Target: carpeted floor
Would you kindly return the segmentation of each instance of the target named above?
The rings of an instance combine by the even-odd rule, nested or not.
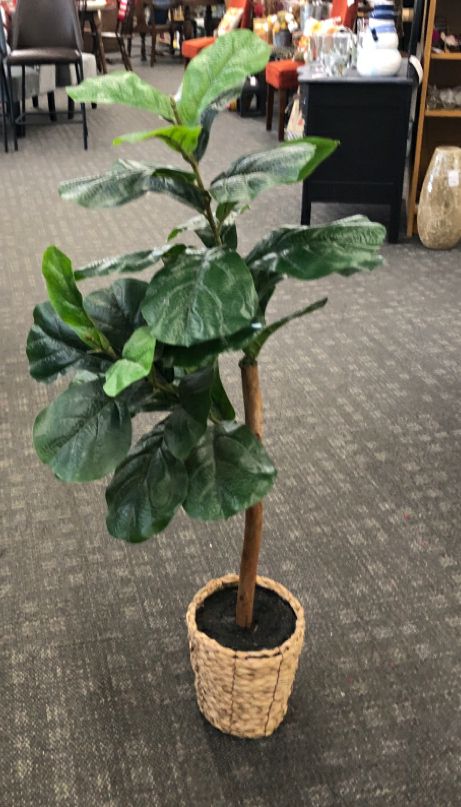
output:
[[[239,741],[219,734],[202,720],[195,705],[184,623],[185,608],[196,589],[211,577],[237,569],[243,519],[208,526],[179,515],[163,535],[137,547],[112,540],[104,528],[103,484],[64,486],[39,462],[31,445],[31,428],[36,412],[55,396],[56,388],[37,384],[28,377],[24,348],[33,305],[45,298],[40,271],[41,252],[53,242],[80,264],[105,255],[161,244],[170,227],[190,214],[165,196],[147,198],[115,211],[90,212],[59,200],[56,187],[63,178],[99,172],[115,158],[110,144],[114,135],[151,126],[148,114],[123,108],[102,107],[90,113],[90,151],[83,153],[80,127],[64,125],[30,130],[17,155],[0,155],[1,213],[0,335],[1,513],[0,560],[0,807],[298,807],[456,807],[460,802],[460,496],[460,346],[461,252],[430,253],[415,240],[384,248],[386,265],[370,276],[336,277],[307,285],[288,281],[276,296],[270,315],[280,315],[328,293],[330,300],[325,310],[284,330],[261,358],[267,413],[267,446],[279,467],[279,480],[268,499],[261,572],[277,578],[301,598],[307,610],[309,631],[287,720],[274,736],[261,742]],[[241,152],[277,142],[261,119],[243,120],[227,112],[216,122],[205,166],[209,179]],[[299,222],[300,187],[261,196],[242,220],[242,249],[275,224]],[[142,75],[171,91],[180,82],[182,67],[162,62]],[[144,146],[119,148],[118,154],[174,160],[152,141]],[[314,205],[314,223],[357,211]],[[231,391],[238,396],[238,375],[233,359],[224,364]],[[383,210],[365,211],[379,218]]]

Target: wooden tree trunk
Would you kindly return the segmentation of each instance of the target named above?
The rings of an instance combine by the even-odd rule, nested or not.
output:
[[[244,540],[241,560],[236,613],[236,623],[243,628],[251,628],[253,620],[253,609],[257,570],[263,527],[263,505],[262,501],[246,510],[245,519]],[[241,369],[242,387],[246,424],[261,442],[263,435],[263,407],[259,379],[259,374],[257,362],[246,364],[244,360],[240,365]]]

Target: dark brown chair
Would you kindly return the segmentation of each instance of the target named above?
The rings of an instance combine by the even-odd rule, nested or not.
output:
[[[133,20],[135,8],[135,0],[120,0],[116,22],[115,31],[108,31],[104,30],[100,33],[104,44],[110,44],[117,43],[125,69],[132,72],[132,67],[129,52],[131,49],[131,39],[133,35]],[[126,40],[129,44],[127,50]]]
[[[82,38],[75,0],[18,0],[13,23],[13,48],[6,60],[9,80],[11,84],[11,67],[16,66],[22,67],[22,83],[21,116],[16,122],[25,127],[26,116],[25,93],[25,70],[28,66],[49,64],[58,65],[74,65],[78,82],[83,80]],[[88,134],[85,105],[81,104],[84,149],[88,148]]]

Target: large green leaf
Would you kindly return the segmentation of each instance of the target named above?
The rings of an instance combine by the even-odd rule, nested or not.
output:
[[[165,193],[177,200],[199,211],[203,211],[206,206],[206,194],[194,184],[195,174],[168,167],[162,167],[152,164],[126,160],[118,160],[106,174],[69,180],[61,183],[59,191],[62,198],[76,202],[83,207],[92,208],[110,208],[120,206],[138,198],[149,192]]]
[[[268,272],[274,275],[286,274],[304,280],[314,280],[335,272],[347,275],[360,270],[370,270],[383,263],[378,251],[384,239],[386,231],[382,225],[371,222],[364,216],[354,216],[319,227],[286,226],[272,232],[255,245],[246,260],[253,273]]]
[[[81,280],[89,278],[105,276],[113,273],[117,274],[132,273],[139,272],[155,264],[162,259],[167,260],[168,258],[178,254],[186,248],[182,245],[167,245],[160,247],[147,250],[142,250],[110,258],[106,258],[94,261],[89,264],[74,271],[74,276],[76,280]]]
[[[148,83],[143,81],[136,73],[128,71],[110,73],[102,77],[90,78],[78,85],[65,88],[69,96],[75,101],[81,103],[100,103],[121,104],[140,109],[147,110],[168,120],[173,120],[174,116],[170,97],[166,95]]]
[[[30,375],[38,381],[51,382],[60,374],[64,374],[70,370],[83,367],[87,370],[95,372],[104,373],[110,364],[110,360],[104,355],[91,352],[88,346],[58,316],[49,301],[36,306],[33,313],[34,323],[28,335],[26,352],[29,362]]]
[[[101,289],[91,293],[84,298],[83,303],[85,310],[116,351],[121,354],[124,346],[135,330],[145,324],[141,311],[141,307],[148,287],[146,282],[130,278],[125,278],[116,281],[108,288]]]
[[[250,343],[263,327],[261,320],[255,320],[248,326],[226,337],[197,343],[187,347],[164,344],[162,348],[162,362],[168,367],[196,368],[212,363],[218,355],[224,352],[233,352],[243,350]]]
[[[179,386],[179,403],[165,422],[165,443],[172,454],[180,459],[185,459],[205,431],[211,404],[211,390],[214,380],[214,366],[209,366],[183,378]]]
[[[268,338],[279,330],[279,329],[293,320],[304,316],[314,312],[326,305],[328,298],[325,297],[318,301],[272,323],[261,330],[258,334],[245,348],[245,354],[253,360],[255,360]]]
[[[185,72],[177,108],[181,122],[188,125],[195,125],[200,123],[202,113],[216,99],[224,93],[241,86],[249,75],[262,72],[270,56],[270,47],[248,30],[237,30],[218,38],[213,45],[202,50],[189,64]]]
[[[218,361],[215,365],[213,383],[211,389],[211,416],[214,420],[225,421],[231,421],[235,420],[236,414],[231,402],[228,397],[220,376]]]
[[[148,434],[141,439],[127,457],[118,467],[106,492],[106,498],[108,506],[107,525],[109,532],[115,537],[131,542],[140,542],[163,530],[171,520],[187,494],[188,479],[184,464],[170,453],[165,444],[164,437],[164,423],[160,423]]]
[[[106,380],[104,386],[105,393],[111,397],[116,397],[122,391],[136,382],[148,376],[152,366],[155,348],[155,339],[146,325],[136,329],[123,347],[122,358],[113,364],[106,373]]]
[[[270,491],[275,479],[276,471],[271,461],[261,444],[245,425],[227,424],[209,427],[187,460],[186,465],[189,476],[189,488],[184,508],[191,517],[206,520],[216,520],[229,517],[253,505],[264,497]]]
[[[200,126],[191,127],[180,125],[174,125],[149,131],[129,133],[124,135],[119,136],[113,140],[114,145],[126,143],[136,143],[155,138],[161,140],[173,150],[180,153],[186,157],[191,156],[197,147],[202,130]]]
[[[220,203],[230,202],[239,203],[249,202],[265,190],[278,184],[290,184],[304,180],[324,160],[336,149],[339,142],[322,138],[305,138],[295,141],[290,141],[270,150],[254,153],[238,158],[231,166],[212,181],[209,192]]]
[[[247,266],[236,252],[222,248],[215,248],[205,252],[187,251],[154,276],[148,289],[142,311],[155,336],[161,341],[169,344],[190,346],[194,343],[231,334],[250,323],[254,316],[257,304],[257,298],[252,279]]]
[[[109,350],[108,342],[95,326],[83,307],[83,299],[76,284],[70,259],[56,247],[50,246],[44,251],[42,266],[42,272],[45,280],[50,301],[56,312],[63,322],[71,327],[84,343],[98,350]]]
[[[101,380],[72,385],[44,410],[37,416],[34,426],[34,445],[40,459],[51,467],[57,477],[65,481],[82,482],[98,479],[113,471],[129,450],[131,439],[131,422],[128,410],[125,404],[107,397],[103,390]]]

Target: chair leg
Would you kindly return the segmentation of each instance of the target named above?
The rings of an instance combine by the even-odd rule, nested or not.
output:
[[[57,117],[56,112],[55,99],[54,92],[48,92],[47,95],[49,115],[51,121],[56,123]]]
[[[88,132],[86,114],[86,108],[84,103],[81,103],[81,107],[83,130],[83,136],[84,150],[88,150]],[[81,83],[83,79],[83,63],[81,59],[75,63],[76,74],[77,80],[77,84]]]
[[[152,44],[151,51],[150,66],[153,67],[156,61],[156,50],[157,32],[155,26],[153,26],[152,29]]]
[[[5,79],[3,71],[3,66],[0,66],[0,102],[2,109],[2,121],[3,131],[4,147],[5,153],[8,153],[8,142],[7,119],[6,115],[7,101],[7,91]]]
[[[278,132],[278,139],[280,142],[284,140],[285,126],[285,112],[288,100],[288,93],[287,89],[282,89],[282,87],[279,91],[279,109]]]
[[[21,104],[22,124],[21,129],[22,127],[22,136],[25,137],[26,133],[26,96],[25,92],[26,88],[25,73],[25,67],[23,64],[22,69],[21,96]]]
[[[12,127],[14,146],[14,150],[18,152],[17,132],[15,118],[16,118],[15,111],[15,105],[13,102],[13,88],[11,70],[10,65],[8,65],[7,70],[7,77],[8,85],[7,89],[8,95],[8,102],[11,127]]]
[[[124,66],[127,71],[132,71],[132,67],[130,59],[127,51],[125,46],[124,37],[117,35],[117,40],[119,47],[122,59]]]
[[[268,83],[267,88],[267,93],[266,116],[266,130],[271,132],[272,128],[273,113],[274,99],[274,87]]]
[[[39,100],[38,96],[32,96],[32,104],[35,109],[37,109],[39,106]]]
[[[147,61],[146,52],[146,37],[145,33],[141,33],[140,35],[141,41],[141,61],[143,62]]]
[[[67,107],[67,114],[68,120],[72,120],[74,118],[75,104],[74,100],[68,96]]]

